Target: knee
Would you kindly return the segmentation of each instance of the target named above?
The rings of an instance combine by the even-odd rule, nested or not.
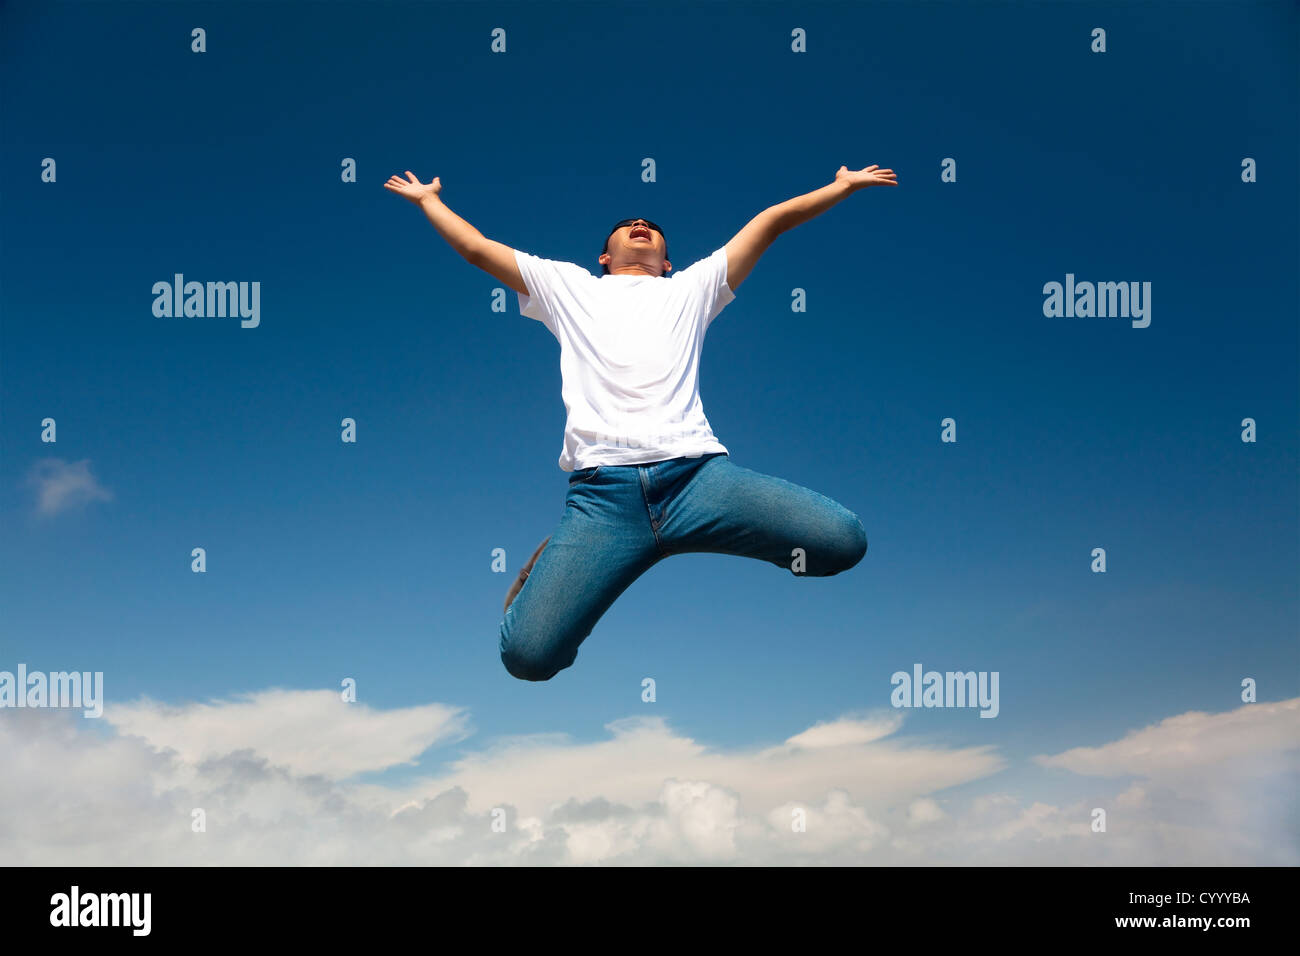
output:
[[[831,541],[827,545],[824,569],[821,576],[831,576],[849,570],[860,562],[865,555],[868,545],[866,533],[861,521],[853,514],[846,511],[842,521]]]
[[[526,635],[512,634],[507,620],[502,623],[500,631],[500,655],[507,672],[517,679],[537,682],[549,680],[572,663],[572,658],[567,660],[546,642],[530,638]]]
[[[540,655],[522,653],[515,649],[506,649],[501,652],[501,659],[507,671],[514,677],[522,680],[538,682],[550,680],[561,668],[554,667],[550,662]]]

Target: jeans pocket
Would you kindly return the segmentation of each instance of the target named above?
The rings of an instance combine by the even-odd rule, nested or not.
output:
[[[568,482],[570,486],[585,483],[589,481],[596,476],[602,466],[595,466],[590,468],[575,471],[570,478]]]

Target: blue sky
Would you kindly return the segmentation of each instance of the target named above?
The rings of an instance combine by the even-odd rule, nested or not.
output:
[[[3,9],[0,232],[0,668],[103,670],[108,700],[190,701],[261,690],[334,688],[348,676],[373,708],[448,702],[470,712],[476,740],[541,731],[602,740],[606,722],[651,710],[683,734],[715,746],[764,746],[838,715],[888,709],[891,673],[913,667],[1000,672],[1001,713],[994,721],[962,709],[909,711],[899,735],[998,749],[1011,764],[995,782],[1050,792],[1061,781],[1024,761],[1036,754],[1101,743],[1174,714],[1236,708],[1242,677],[1256,678],[1261,702],[1295,697],[1298,678],[1296,12],[1293,4],[760,5],[522,4],[17,4]],[[651,570],[606,614],[570,669],[542,685],[511,679],[496,655],[502,598],[514,572],[561,518],[567,476],[556,467],[564,423],[556,342],[539,322],[490,310],[495,280],[461,261],[414,208],[380,188],[393,172],[441,177],[446,204],[494,240],[590,268],[613,221],[639,215],[663,224],[677,269],[718,249],[758,211],[873,162],[897,171],[899,187],[864,190],[775,242],[708,334],[700,381],[707,417],[737,463],[814,488],[860,515],[871,545],[861,565],[832,580],[800,580],[757,562],[712,555],[679,556]],[[151,286],[178,273],[202,281],[261,281],[261,323],[153,316]],[[1042,285],[1070,274],[1079,280],[1151,282],[1153,321],[1044,317]],[[40,516],[27,476],[46,457],[88,464],[108,498]],[[426,772],[461,752],[451,741],[420,758]],[[958,443],[939,442],[940,419],[957,419]],[[357,419],[358,443],[339,442],[342,417]],[[191,27],[206,28],[208,52],[189,52]],[[791,28],[807,29],[808,53],[790,53]],[[1089,52],[1094,26],[1108,30],[1108,53]],[[358,183],[339,182],[342,158],[356,158]],[[58,420],[58,444],[39,441],[44,417]],[[188,570],[195,546],[207,548],[207,574]],[[506,548],[510,574],[490,572],[495,547]],[[1090,573],[1092,548],[1106,548],[1108,572]],[[1242,157],[1258,161],[1258,183],[1241,182]],[[1240,441],[1242,418],[1257,420],[1259,442]],[[944,157],[957,159],[957,183],[939,181]],[[807,313],[789,311],[794,287],[807,289]],[[43,158],[57,160],[57,184],[40,182]],[[657,680],[658,703],[640,702],[645,676]],[[507,53],[489,52],[496,26],[507,29]],[[657,182],[640,181],[645,156],[657,160]]]

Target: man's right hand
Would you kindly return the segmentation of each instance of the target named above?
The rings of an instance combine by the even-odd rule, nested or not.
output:
[[[428,184],[422,184],[409,169],[406,173],[407,180],[395,174],[384,184],[384,188],[401,196],[418,205],[426,198],[438,195],[441,189],[440,178],[436,177]]]

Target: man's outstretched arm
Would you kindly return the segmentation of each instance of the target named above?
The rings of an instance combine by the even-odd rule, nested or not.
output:
[[[478,230],[447,207],[440,197],[441,180],[437,176],[429,183],[423,184],[408,170],[405,178],[394,175],[384,184],[386,189],[400,195],[420,207],[431,223],[454,250],[471,264],[487,272],[514,290],[526,295],[530,294],[517,266],[513,248],[485,237]]]
[[[727,284],[734,291],[748,275],[763,253],[780,234],[817,216],[853,192],[873,185],[897,185],[896,174],[891,170],[872,165],[857,171],[852,171],[843,166],[837,171],[834,182],[816,190],[770,207],[757,215],[726,244],[728,273]]]

